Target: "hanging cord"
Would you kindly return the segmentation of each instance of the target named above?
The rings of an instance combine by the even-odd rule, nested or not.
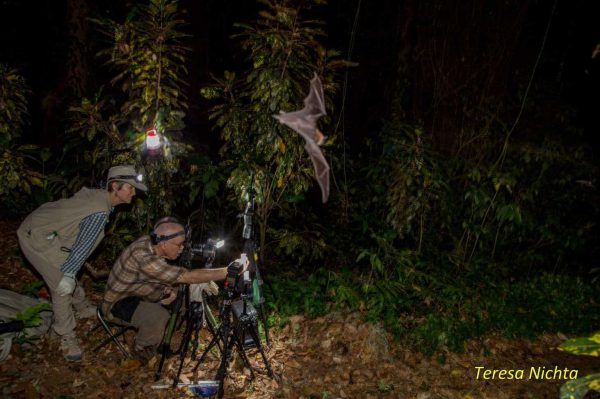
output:
[[[494,165],[494,167],[499,164],[501,168],[507,152],[508,147],[508,143],[509,139],[513,132],[524,110],[526,100],[533,81],[539,63],[548,37],[553,17],[557,6],[558,0],[555,0],[554,4],[549,17],[546,29],[536,61],[529,81],[525,92],[523,98],[519,112],[511,128],[507,134],[504,142],[502,150],[498,159]]]
[[[343,204],[347,204],[347,185],[346,162],[346,152],[345,129],[344,115],[345,109],[345,104],[347,93],[348,80],[349,70],[347,65],[345,72],[342,99],[342,104],[340,113],[333,134],[336,134],[341,122],[342,126],[342,143],[343,147],[342,166],[345,191],[344,192],[346,199]],[[348,49],[347,61],[351,60],[355,39],[360,12],[362,0],[358,0],[358,1],[353,24],[349,42]],[[333,179],[339,191],[339,187],[335,179],[335,175],[332,173]],[[347,208],[343,211],[346,212]]]

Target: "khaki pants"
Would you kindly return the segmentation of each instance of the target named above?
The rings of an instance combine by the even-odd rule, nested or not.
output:
[[[130,323],[138,329],[135,343],[136,347],[146,347],[150,346],[156,348],[161,342],[165,328],[170,316],[169,312],[164,307],[158,303],[147,302],[141,301],[134,312]]]
[[[90,305],[85,296],[85,292],[79,283],[72,295],[60,296],[56,292],[59,283],[64,274],[59,270],[67,256],[57,256],[51,253],[40,253],[34,250],[31,245],[30,239],[25,232],[20,229],[17,232],[21,249],[27,259],[41,275],[45,282],[49,290],[51,297],[54,321],[52,327],[56,334],[61,335],[70,334],[74,332],[76,325],[73,309],[82,309]]]

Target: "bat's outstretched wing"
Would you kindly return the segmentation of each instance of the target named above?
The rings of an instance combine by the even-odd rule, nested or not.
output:
[[[322,195],[322,201],[323,203],[327,202],[329,194],[329,172],[330,168],[319,146],[315,142],[311,141],[307,141],[305,147],[310,156],[315,172],[315,176],[318,183],[321,189]]]
[[[310,83],[310,88],[309,93],[304,100],[304,106],[301,110],[275,115],[273,116],[284,124],[296,131],[306,139],[311,139],[320,145],[324,138],[317,128],[317,122],[320,117],[326,115],[325,105],[322,84],[316,73]]]
[[[297,132],[305,139],[306,143],[305,148],[309,154],[313,163],[316,178],[321,188],[323,203],[327,201],[329,193],[329,167],[319,147],[323,141],[324,137],[317,127],[317,122],[320,117],[326,115],[324,96],[322,84],[316,72],[310,82],[310,88],[309,93],[304,100],[304,106],[301,110],[273,115],[279,121]]]

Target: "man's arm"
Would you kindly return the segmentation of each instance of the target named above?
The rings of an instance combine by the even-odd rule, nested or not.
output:
[[[180,275],[176,282],[182,284],[191,284],[202,283],[212,281],[224,280],[227,274],[227,267],[223,268],[209,269],[195,269],[187,271]]]
[[[80,224],[80,230],[77,237],[65,262],[61,267],[61,271],[66,275],[74,276],[80,269],[89,255],[94,244],[98,236],[105,226],[107,219],[107,214],[104,212],[98,212],[83,219]]]

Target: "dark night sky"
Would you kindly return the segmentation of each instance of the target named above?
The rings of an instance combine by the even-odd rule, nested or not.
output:
[[[448,2],[438,1],[361,1],[354,48],[351,59],[361,65],[350,70],[346,106],[346,123],[350,133],[358,137],[374,133],[389,109],[398,65],[398,54],[402,46],[400,26],[409,17],[405,13],[407,4],[419,3],[420,14],[413,16],[415,26],[425,26],[429,23],[427,7],[432,9]],[[66,0],[2,0],[0,18],[0,61],[19,69],[33,89],[30,110],[33,122],[27,136],[43,142],[53,140],[42,135],[43,99],[59,85],[65,63],[66,45]],[[594,61],[591,57],[594,46],[600,42],[600,26],[597,1],[561,1],[557,2],[550,31],[534,82],[552,85],[560,94],[561,101],[576,107],[579,113],[578,123],[586,127],[587,138],[597,144],[596,115],[598,108],[600,54]],[[255,1],[210,1],[182,0],[180,6],[188,11],[189,30],[195,36],[189,41],[194,51],[190,56],[189,76],[191,107],[187,121],[189,130],[207,132],[210,128],[205,116],[205,105],[199,97],[199,88],[210,81],[209,73],[221,74],[224,68],[232,69],[242,61],[235,43],[229,36],[236,31],[232,26],[234,22],[248,22],[255,18],[257,7]],[[522,84],[528,80],[538,53],[554,1],[530,1],[511,65]],[[328,44],[346,56],[358,0],[331,0],[326,7],[317,7],[310,11],[327,22]],[[108,12],[112,15],[121,15],[126,11],[125,1],[98,0],[88,1],[93,12]],[[103,81],[102,70],[97,70],[94,75],[97,81]],[[487,1],[486,5],[492,9],[501,2]],[[337,100],[338,109],[342,99]]]

